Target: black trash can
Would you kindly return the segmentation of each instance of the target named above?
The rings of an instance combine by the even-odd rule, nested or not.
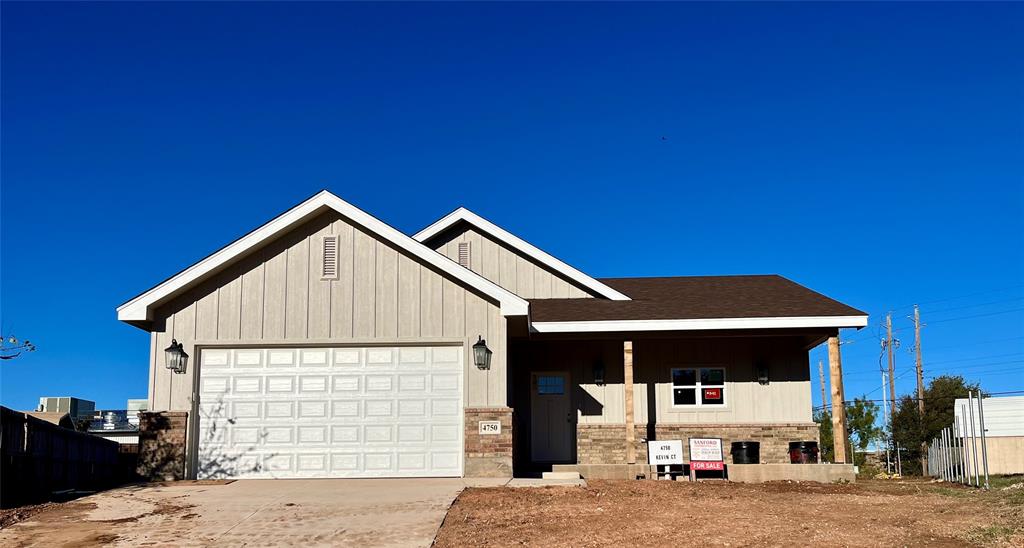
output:
[[[733,464],[759,464],[760,460],[759,455],[759,442],[753,441],[739,441],[731,443],[731,453]]]
[[[789,448],[790,460],[792,464],[811,464],[818,463],[818,457],[819,451],[817,442],[813,441],[798,441],[789,443]]]

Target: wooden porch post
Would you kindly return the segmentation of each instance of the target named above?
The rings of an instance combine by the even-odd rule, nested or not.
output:
[[[632,341],[625,341],[623,346],[624,354],[625,421],[626,429],[626,458],[627,464],[636,464],[635,438],[634,407],[633,366],[633,345]]]
[[[831,388],[833,439],[835,462],[840,463],[854,462],[847,456],[847,424],[845,412],[841,357],[839,340],[838,336],[828,338],[828,351]]]

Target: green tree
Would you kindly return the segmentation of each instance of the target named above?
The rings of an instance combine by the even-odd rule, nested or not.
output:
[[[925,411],[923,419],[919,413],[916,396],[906,395],[899,398],[892,419],[892,432],[894,441],[900,445],[904,474],[921,474],[921,444],[930,441],[939,435],[942,429],[953,424],[955,400],[959,398],[966,398],[969,391],[978,391],[978,384],[966,382],[961,376],[944,375],[933,379],[924,391]]]
[[[813,420],[819,424],[819,456],[822,462],[834,462],[834,441],[831,414],[827,409],[821,409],[816,411]]]
[[[881,439],[883,431],[875,424],[878,418],[878,405],[864,398],[857,398],[853,401],[846,404],[847,426],[850,436],[847,444],[853,451],[855,465],[861,465],[864,461],[864,455],[858,452],[866,449],[871,441]],[[830,411],[822,409],[816,413],[814,420],[819,423],[819,434],[821,458],[826,461],[834,461],[834,438]]]

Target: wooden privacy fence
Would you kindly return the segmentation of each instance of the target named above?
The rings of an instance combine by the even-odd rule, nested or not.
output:
[[[5,407],[0,407],[0,505],[4,508],[49,500],[55,493],[71,490],[96,490],[108,488],[128,479],[129,469],[125,469],[117,442],[65,428]]]

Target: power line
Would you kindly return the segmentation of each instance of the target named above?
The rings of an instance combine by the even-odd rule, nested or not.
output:
[[[948,360],[934,361],[928,362],[928,365],[939,365],[943,364],[977,360],[1015,356],[1024,354],[1024,352],[1012,352],[1010,353],[996,354],[966,358]]]
[[[957,348],[967,346],[972,346],[997,342],[1001,342],[1024,339],[1024,336],[1015,336],[1017,337],[1012,337],[979,341],[975,341],[967,343],[950,345],[930,346],[930,350],[939,349]]]
[[[1015,285],[968,294],[927,301],[923,301],[900,306],[899,306],[890,310],[893,311],[912,308],[915,304],[919,305],[932,304],[957,300],[965,298],[1002,292],[1014,289],[1024,288],[1024,284],[1017,284]]]
[[[1006,395],[1011,395],[1024,394],[1024,390],[1011,390],[1013,391],[989,392],[983,392],[983,396],[986,397]],[[861,397],[853,400],[845,400],[843,404],[851,404],[857,401],[878,402],[884,401],[880,399],[869,399]],[[944,396],[942,397],[923,398],[927,401],[930,400],[948,400],[949,396]],[[816,406],[816,408],[820,408],[823,406]]]
[[[1005,299],[969,305],[960,306],[935,310],[929,310],[929,314],[940,314],[944,312],[980,307],[995,304],[999,304],[1007,302],[1015,302],[1024,300],[1024,297],[1017,297],[1010,299]]]
[[[1024,306],[1019,308],[1011,309],[1006,310],[980,314],[935,320],[930,321],[926,325],[930,324],[941,323],[952,321],[997,315],[1021,311],[1024,311]]]

